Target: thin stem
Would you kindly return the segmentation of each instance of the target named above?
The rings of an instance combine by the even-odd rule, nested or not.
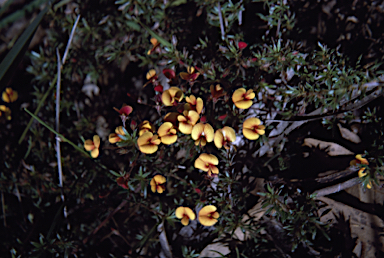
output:
[[[71,45],[71,43],[73,39],[74,33],[80,18],[80,15],[78,15],[76,20],[71,31],[71,33],[65,50],[62,61],[62,65],[64,65],[69,51],[69,49]]]
[[[220,27],[222,36],[222,40],[226,39],[225,38],[225,34],[224,27],[223,19],[222,15],[220,2],[218,2],[218,11],[220,23]]]

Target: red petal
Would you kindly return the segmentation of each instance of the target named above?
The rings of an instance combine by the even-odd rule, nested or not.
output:
[[[241,50],[247,47],[247,44],[244,42],[240,41],[239,43],[238,41],[238,46],[240,50]]]

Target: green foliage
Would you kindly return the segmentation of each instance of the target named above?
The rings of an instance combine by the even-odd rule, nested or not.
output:
[[[4,130],[4,161],[1,165],[0,180],[4,218],[14,230],[0,251],[10,252],[12,257],[33,256],[57,254],[84,256],[109,256],[156,257],[162,247],[159,240],[162,227],[175,257],[198,257],[203,248],[219,235],[230,244],[230,257],[265,257],[278,256],[273,239],[267,238],[268,222],[272,220],[280,225],[285,236],[289,237],[290,251],[294,254],[308,247],[321,249],[322,239],[330,240],[328,225],[320,221],[319,209],[323,207],[310,193],[287,181],[283,185],[272,180],[265,185],[266,190],[257,197],[252,194],[255,179],[272,178],[275,173],[290,171],[291,163],[287,157],[297,155],[288,152],[296,139],[285,139],[286,149],[272,145],[267,156],[255,158],[260,148],[269,144],[268,134],[278,124],[273,121],[302,118],[317,109],[328,112],[333,118],[323,118],[323,125],[330,130],[343,118],[348,124],[355,120],[354,110],[344,110],[345,104],[360,100],[369,94],[362,85],[377,79],[381,74],[378,62],[368,67],[350,66],[347,58],[337,49],[330,49],[319,41],[317,50],[309,51],[288,36],[299,26],[289,4],[284,1],[159,1],[155,0],[135,1],[72,1],[54,1],[53,8],[47,7],[26,30],[29,34],[18,41],[2,63],[5,74],[15,58],[26,45],[41,19],[47,35],[40,45],[27,54],[29,64],[25,71],[32,77],[29,89],[21,93],[28,108],[18,116],[15,133]],[[191,136],[176,131],[177,141],[170,145],[160,144],[153,154],[143,154],[138,143],[141,128],[137,125],[147,120],[153,124],[155,134],[169,112],[183,113],[187,97],[192,95],[203,100],[204,107],[198,119],[205,119],[216,131],[226,126],[234,128],[240,143],[230,144],[228,149],[218,149],[212,141],[204,147],[195,144]],[[361,119],[368,133],[365,155],[369,161],[366,176],[361,179],[365,188],[372,182],[379,184],[379,175],[383,176],[383,131],[382,111],[374,104],[364,109]],[[60,134],[53,129],[56,96],[52,92],[58,80],[56,52],[63,53],[78,14],[81,18],[74,35],[68,57],[61,69]],[[248,117],[259,117],[267,133],[252,142],[242,135],[242,125]],[[126,103],[133,107],[117,144],[108,144],[108,133],[121,124],[121,117],[112,109]],[[218,174],[215,178],[196,168],[195,162],[203,152],[218,157]],[[265,4],[253,17],[262,36],[248,44],[244,43],[257,31],[242,27],[247,9],[261,2]],[[255,92],[250,109],[238,109],[232,98],[233,92],[241,88]],[[155,88],[161,84],[164,88],[177,86],[184,94],[182,101],[165,107],[162,91]],[[213,227],[202,226],[198,211],[206,205],[214,205],[220,215]],[[99,156],[93,160],[84,149],[84,141],[96,134],[104,134]],[[190,207],[198,218],[184,228],[175,214],[176,207]],[[57,169],[56,137],[61,138],[61,158],[65,179],[63,188],[58,186]],[[244,215],[256,202],[263,199],[264,220],[254,221]],[[163,193],[152,192],[151,182],[158,173],[166,178]],[[81,90],[88,76],[100,93],[89,96]],[[234,238],[237,228],[250,235],[250,239],[240,242]],[[192,66],[199,77],[184,80],[179,74],[189,72]],[[146,72],[155,68],[158,78],[146,81]],[[176,75],[168,81],[162,72],[170,68]],[[20,139],[17,147],[8,142],[7,138]],[[62,216],[64,207],[69,211],[67,217]],[[156,39],[159,44],[154,45],[150,38]],[[218,85],[218,93],[211,90]]]

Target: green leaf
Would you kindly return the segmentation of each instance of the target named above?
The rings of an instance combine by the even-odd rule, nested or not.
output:
[[[170,7],[171,6],[178,6],[182,4],[186,4],[188,2],[185,0],[174,0],[176,1],[171,1]]]
[[[0,91],[3,91],[12,74],[10,71],[15,70],[25,54],[26,51],[34,34],[42,19],[48,10],[48,6],[46,6],[33,21],[26,29],[16,42],[13,47],[3,60],[0,65]]]
[[[139,22],[141,26],[146,30],[147,30],[152,37],[157,39],[160,44],[162,44],[162,45],[167,47],[172,48],[172,44],[170,43],[166,40],[157,34],[148,27],[138,20],[137,19],[138,24]]]
[[[127,21],[126,24],[131,28],[137,31],[140,31],[141,29],[140,25],[135,22],[131,21]]]

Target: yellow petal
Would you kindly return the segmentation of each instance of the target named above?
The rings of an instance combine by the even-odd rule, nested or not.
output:
[[[247,128],[250,129],[256,125],[259,125],[261,123],[260,119],[253,117],[252,118],[248,118],[248,119],[244,121],[243,126],[243,128]]]
[[[97,149],[98,148],[100,147],[100,137],[98,135],[94,135],[93,140],[94,145]]]
[[[187,70],[189,74],[190,74],[194,73],[195,69],[193,66],[188,66]]]
[[[244,99],[244,94],[246,93],[246,89],[242,88],[237,89],[235,92],[234,92],[232,96],[232,100],[235,104],[236,106],[236,102],[240,101]]]
[[[199,139],[204,130],[205,125],[201,123],[199,123],[194,126],[193,127],[191,134],[192,139],[196,140]]]
[[[149,80],[156,75],[156,71],[153,69],[151,69],[146,75],[146,79]]]
[[[195,220],[196,216],[194,212],[189,207],[185,207],[185,213],[189,218],[191,220]]]
[[[180,122],[179,125],[179,131],[183,133],[184,134],[191,134],[193,126],[190,124],[184,122]],[[181,117],[183,116],[178,116]]]
[[[218,158],[215,156],[211,154],[208,154],[204,153],[199,156],[199,158],[200,158],[205,162],[209,164],[218,165],[219,161],[218,163]]]
[[[190,124],[195,125],[199,119],[199,115],[196,111],[190,110],[189,112],[188,110],[188,115],[190,123]]]
[[[92,140],[89,139],[84,142],[84,146],[85,150],[90,151],[94,149],[95,147]]]
[[[190,97],[186,97],[186,101],[190,104],[192,105],[196,105],[196,97],[193,95],[188,96]]]
[[[237,108],[243,109],[247,109],[251,107],[253,103],[253,101],[251,100],[241,100],[239,101],[234,103]]]
[[[170,94],[173,97],[179,102],[183,99],[184,95],[182,91],[177,87],[172,87],[168,90]]]
[[[214,174],[218,174],[219,173],[219,169],[215,166],[210,166],[210,172]]]
[[[173,106],[173,104],[174,100],[172,96],[170,95],[169,90],[165,90],[162,94],[162,101],[165,106]]]
[[[371,181],[365,186],[369,189],[373,188],[372,187],[372,182]]]
[[[158,184],[162,184],[166,182],[166,178],[164,176],[157,174],[159,175],[155,175],[154,178],[155,182]]]
[[[359,172],[358,170],[358,175],[359,177],[363,177],[367,175],[367,172],[363,172],[365,171],[365,168],[360,168]]]
[[[219,218],[219,213],[217,211],[213,213],[212,216],[212,217],[216,219]]]
[[[158,135],[161,137],[168,135],[170,130],[173,126],[174,125],[170,122],[166,122],[164,123],[159,127],[158,131]]]
[[[156,192],[156,188],[157,188],[156,184],[154,185],[151,184],[151,190],[154,194]],[[152,181],[151,180],[151,182],[152,182]]]
[[[199,158],[195,160],[194,167],[198,169],[200,169],[204,171],[208,171],[210,169],[205,165],[208,163],[204,162],[201,158]]]
[[[196,110],[198,114],[201,114],[203,107],[203,100],[199,97],[197,100],[196,106]]]
[[[200,223],[204,226],[212,226],[218,222],[218,220],[213,218],[210,218],[206,216],[200,216],[199,219]]]
[[[358,159],[361,163],[362,164],[367,165],[370,163],[366,160],[368,159],[363,158],[361,154],[359,154],[355,156],[357,160]]]
[[[158,146],[156,145],[146,145],[142,146],[139,146],[139,150],[143,153],[147,154],[151,154],[155,153],[158,149]]]
[[[157,46],[158,42],[156,38],[151,38],[150,40],[151,44],[155,46],[156,44]]]
[[[187,80],[189,79],[190,75],[189,73],[184,72],[180,72],[180,74],[179,74],[182,79]]]
[[[178,135],[168,135],[170,136],[165,136],[161,137],[161,141],[163,144],[170,145],[176,142],[178,137],[176,136]]]
[[[245,98],[249,100],[251,100],[255,98],[255,94],[252,89],[251,89],[247,91],[246,94]]]
[[[118,135],[116,133],[113,133],[109,135],[108,139],[111,144],[113,144],[122,140],[120,139],[122,138],[118,137]]]
[[[140,136],[137,141],[138,146],[142,146],[148,144],[152,138],[153,136],[154,135],[150,132],[146,132]]]
[[[214,138],[214,142],[215,146],[219,149],[222,148],[224,141],[224,137],[222,131],[222,129],[218,129],[215,133]]]
[[[185,207],[178,207],[175,212],[175,216],[179,219],[182,219],[184,217],[185,211]]]
[[[209,123],[205,124],[204,129],[205,138],[207,142],[212,142],[214,138],[214,131],[213,127],[209,124],[207,124]]]
[[[244,137],[245,137],[250,140],[257,140],[259,138],[259,134],[255,132],[252,130],[245,128],[243,128],[243,133]]]
[[[223,134],[225,135],[226,140],[230,142],[234,142],[236,139],[236,134],[234,129],[230,127],[226,126],[221,130],[223,130]]]
[[[157,187],[157,191],[159,194],[163,193],[165,189],[164,188],[160,186],[161,187]]]
[[[188,217],[184,217],[181,219],[181,223],[185,226],[187,226],[189,223],[189,218]]]
[[[99,149],[98,148],[94,148],[91,152],[91,157],[93,158],[97,158],[99,155]]]
[[[121,135],[125,135],[125,133],[122,126],[120,126],[115,129],[115,133]]]
[[[202,215],[207,215],[211,214],[211,213],[216,211],[218,209],[213,205],[206,205],[208,206],[204,206],[199,212],[199,216]]]

